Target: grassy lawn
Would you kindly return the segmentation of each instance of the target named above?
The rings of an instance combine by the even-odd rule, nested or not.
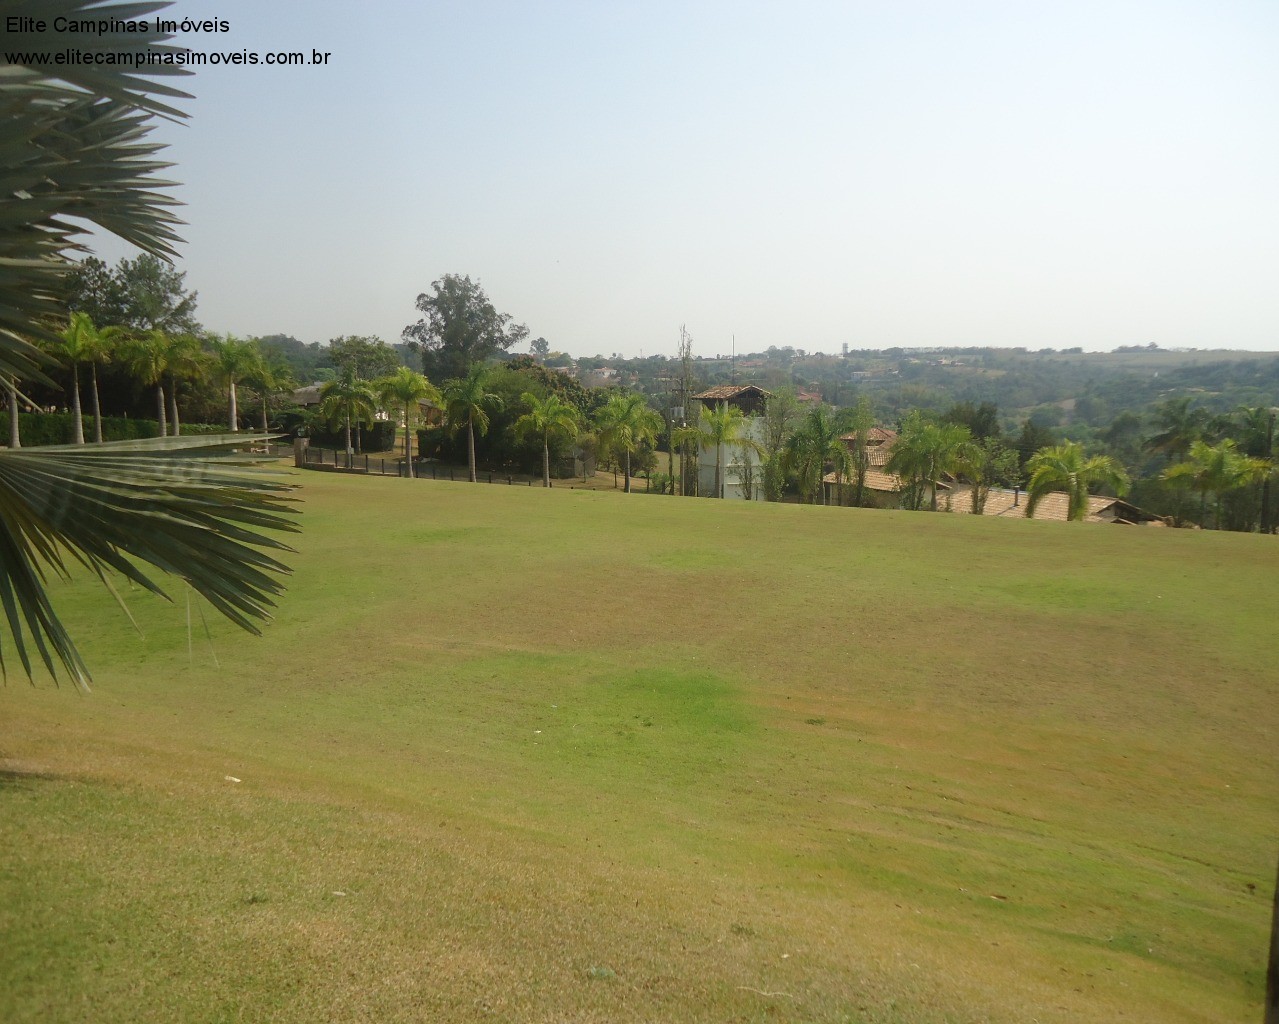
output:
[[[1260,1018],[1279,803],[1279,652],[1274,620],[1279,547],[1253,536],[744,503],[302,473],[303,527],[290,591],[263,639],[212,620],[207,641],[197,613],[188,654],[187,602],[127,596],[145,639],[91,583],[55,586],[55,597],[96,675],[91,695],[10,678],[0,703],[0,1021],[357,1021],[1230,1022]]]

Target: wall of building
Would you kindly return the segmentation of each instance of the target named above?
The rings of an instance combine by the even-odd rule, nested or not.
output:
[[[744,484],[745,473],[741,464],[749,464],[752,478],[750,500],[764,500],[762,458],[748,449],[727,445],[720,447],[721,471],[725,499],[743,500],[748,497]],[[715,492],[716,453],[714,446],[704,446],[699,450],[698,465],[698,479],[699,495],[712,496]],[[765,423],[763,417],[754,416],[746,418],[744,434],[762,445],[765,438]]]

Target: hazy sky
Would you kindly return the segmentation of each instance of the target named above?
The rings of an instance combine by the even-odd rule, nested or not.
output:
[[[1127,343],[1279,350],[1279,3],[967,0],[813,3],[460,3],[221,0],[213,6],[178,0],[173,13],[229,20],[229,34],[180,38],[195,49],[331,51],[329,67],[209,67],[188,78],[190,125],[166,128],[188,223],[182,263],[208,329],[324,341],[341,334],[376,334],[392,342],[416,316],[415,297],[445,272],[477,277],[497,307],[571,354],[673,352],[684,322],[700,355],[788,345],[809,349],[944,345],[1112,348]],[[104,243],[100,253],[111,262],[130,250]]]

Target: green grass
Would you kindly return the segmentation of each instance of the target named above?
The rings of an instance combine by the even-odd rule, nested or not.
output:
[[[92,695],[10,680],[0,699],[0,1013],[8,1021],[791,1021],[795,1022],[1234,1021],[1259,1017],[1279,800],[1279,646],[1273,625],[1277,552],[1270,538],[428,482],[303,474],[304,524],[289,593],[263,639],[211,620],[212,643],[196,623],[189,656],[185,595],[170,607],[139,593],[128,598],[144,640],[88,580],[54,589],[96,676]]]

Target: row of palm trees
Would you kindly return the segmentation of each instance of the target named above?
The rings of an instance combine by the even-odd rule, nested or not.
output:
[[[404,425],[404,456],[410,477],[413,473],[411,440],[421,404],[427,401],[443,411],[444,423],[452,433],[466,433],[469,481],[477,481],[476,435],[486,436],[491,422],[490,414],[503,406],[504,399],[492,390],[491,369],[483,364],[474,364],[465,376],[445,381],[438,389],[424,376],[406,367],[379,381],[364,381],[348,370],[320,389],[320,415],[335,427],[344,425],[347,451],[351,450],[352,425],[371,422],[378,408],[394,408]],[[616,454],[624,462],[625,490],[630,492],[630,457],[646,444],[651,444],[663,428],[662,420],[640,394],[614,395],[595,415],[589,425],[579,409],[555,393],[542,396],[526,390],[519,399],[526,410],[512,426],[520,438],[541,443],[543,486],[550,487],[550,450],[555,441],[577,439],[590,425],[599,449]]]
[[[271,363],[254,341],[228,335],[202,340],[191,335],[170,335],[158,329],[136,333],[117,326],[97,327],[85,312],[72,312],[65,327],[48,346],[48,352],[71,371],[70,402],[73,424],[73,443],[85,444],[82,407],[81,369],[88,368],[94,443],[103,441],[102,414],[98,377],[98,367],[111,362],[122,364],[142,386],[155,389],[157,419],[160,436],[180,434],[179,395],[182,389],[211,377],[226,388],[228,431],[239,431],[238,386],[247,384],[262,401],[261,428],[268,430],[270,397],[296,387],[287,369]]]
[[[875,420],[864,402],[857,407],[836,411],[822,405],[810,411],[777,452],[770,453],[748,433],[748,420],[740,410],[725,403],[703,413],[695,424],[672,431],[673,444],[715,448],[715,496],[724,496],[722,450],[737,450],[744,465],[750,454],[777,459],[783,473],[795,476],[802,500],[813,503],[823,500],[822,480],[833,471],[838,488],[846,481],[855,488],[854,504],[861,506],[869,460],[866,442]],[[1023,478],[1015,451],[990,438],[976,439],[964,425],[932,420],[914,411],[904,419],[885,469],[902,481],[902,503],[907,509],[938,508],[936,482],[947,477],[969,481],[973,513],[981,515],[992,485],[1020,483]],[[1029,515],[1050,492],[1066,492],[1069,520],[1082,520],[1087,514],[1089,494],[1105,488],[1122,497],[1132,483],[1120,462],[1107,455],[1089,455],[1081,444],[1069,441],[1043,448],[1029,458],[1024,471]],[[1274,462],[1242,453],[1236,441],[1227,437],[1214,445],[1198,439],[1183,446],[1184,459],[1166,469],[1160,477],[1171,486],[1189,486],[1201,495],[1201,524],[1207,524],[1208,496],[1215,498],[1214,526],[1222,526],[1222,502],[1231,492],[1267,480],[1275,470]]]

